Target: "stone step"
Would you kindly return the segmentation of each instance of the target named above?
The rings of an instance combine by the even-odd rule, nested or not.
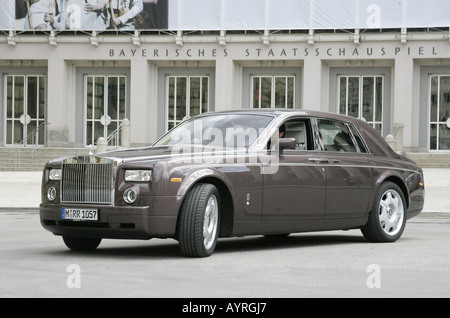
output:
[[[38,171],[42,170],[46,163],[50,160],[55,158],[75,156],[89,153],[89,149],[85,148],[41,148],[19,147],[0,147],[0,171]]]
[[[450,153],[407,153],[406,156],[410,159],[414,161],[418,165],[423,168],[450,168]]]

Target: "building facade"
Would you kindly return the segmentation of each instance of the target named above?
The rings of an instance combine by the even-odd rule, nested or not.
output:
[[[421,30],[413,32],[380,30],[365,33],[347,32],[328,32],[314,33],[286,31],[280,32],[199,32],[170,34],[157,32],[70,34],[40,33],[6,34],[0,38],[0,123],[0,144],[7,147],[25,143],[29,146],[44,147],[88,147],[96,144],[98,138],[110,136],[126,117],[130,122],[130,140],[132,146],[148,145],[187,116],[209,111],[269,107],[317,110],[340,113],[363,118],[384,136],[391,134],[397,137],[398,149],[407,152],[447,152],[450,148],[450,53],[449,32],[444,30]]]
[[[317,110],[345,114],[366,120],[383,136],[394,140],[392,146],[398,151],[435,155],[450,154],[450,39],[448,27],[438,27],[450,24],[445,13],[450,3],[444,0],[426,4],[418,0],[402,1],[339,0],[332,3],[322,0],[245,0],[112,0],[6,0],[0,3],[0,98],[0,147],[85,148],[97,145],[100,137],[106,139],[108,147],[148,145],[186,117],[209,111],[254,108],[280,108]],[[121,128],[129,127],[129,140],[121,140]]]

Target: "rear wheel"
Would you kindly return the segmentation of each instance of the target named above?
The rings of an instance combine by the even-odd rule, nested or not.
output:
[[[214,185],[205,183],[199,183],[192,188],[187,195],[181,207],[178,223],[178,238],[181,251],[185,256],[196,257],[203,257],[210,256],[213,252],[216,246],[218,238],[220,210],[220,196],[218,190]]]
[[[69,249],[81,251],[94,250],[98,247],[101,242],[102,239],[92,238],[85,238],[73,237],[63,236],[63,240],[65,244]]]
[[[401,236],[404,230],[406,222],[406,202],[402,191],[397,185],[391,182],[385,182],[380,187],[374,200],[373,205],[372,212],[370,213],[368,223],[361,230],[363,234],[369,241],[378,242],[394,242]]]

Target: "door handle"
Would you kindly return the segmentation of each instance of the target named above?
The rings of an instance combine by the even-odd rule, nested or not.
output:
[[[340,161],[339,159],[323,158],[309,158],[308,160],[312,162],[321,163],[339,163]]]
[[[308,160],[312,162],[321,163],[327,163],[330,161],[326,158],[309,158]]]

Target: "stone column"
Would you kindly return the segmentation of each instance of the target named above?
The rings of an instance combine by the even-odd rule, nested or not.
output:
[[[405,54],[405,56],[398,56],[395,61],[394,82],[394,94],[393,109],[392,113],[393,117],[390,122],[397,124],[392,126],[391,131],[395,133],[394,129],[399,126],[403,125],[403,129],[397,129],[399,130],[396,136],[395,136],[397,143],[397,148],[400,146],[397,142],[401,142],[402,149],[397,149],[396,150],[402,152],[404,147],[410,147],[412,144],[412,139],[414,128],[412,124],[413,92],[413,78],[414,74],[413,63],[413,59]],[[398,136],[399,132],[404,136]]]
[[[149,86],[148,75],[149,64],[145,58],[136,58],[131,60],[130,97],[130,109],[129,120],[134,124],[130,126],[130,143],[138,146],[147,145],[151,143],[148,136],[156,129],[155,124],[153,119],[156,118],[157,111],[157,107],[154,103],[149,103],[149,92],[157,92]]]
[[[73,121],[74,115],[67,112],[71,108],[67,106],[70,103],[67,85],[68,79],[68,67],[62,57],[57,54],[48,57],[47,100],[47,143],[48,147],[69,147],[70,135],[69,119]]]
[[[215,95],[215,110],[218,111],[234,109],[240,108],[240,106],[235,95],[234,88],[235,79],[234,76],[234,68],[235,66],[232,59],[225,58],[221,58],[216,60],[216,72]],[[248,105],[244,105],[245,108]]]
[[[304,70],[302,90],[303,98],[302,108],[308,110],[329,111],[328,104],[324,104],[326,100],[323,95],[325,91],[322,90],[322,60],[316,57],[306,58],[304,64]]]

